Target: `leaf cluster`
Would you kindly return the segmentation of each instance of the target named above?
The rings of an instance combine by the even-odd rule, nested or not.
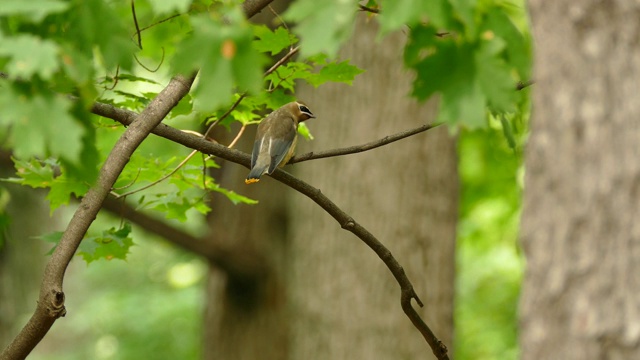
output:
[[[10,180],[30,186],[47,188],[52,211],[75,197],[82,197],[95,181],[100,167],[122,131],[121,127],[89,113],[90,105],[97,101],[140,112],[162,89],[170,74],[198,74],[193,91],[172,110],[165,121],[179,127],[204,133],[206,128],[215,124],[231,130],[259,123],[264,114],[295,99],[295,85],[302,81],[317,87],[329,81],[350,84],[362,70],[336,55],[340,45],[350,37],[359,4],[370,10],[380,25],[380,36],[400,29],[409,33],[404,53],[405,65],[416,72],[412,95],[422,100],[437,94],[440,99],[439,122],[470,127],[482,127],[490,120],[499,123],[509,144],[515,149],[523,140],[522,132],[528,112],[528,91],[515,91],[516,83],[529,81],[531,44],[522,3],[515,0],[441,0],[429,1],[413,0],[352,2],[339,0],[324,1],[298,0],[278,19],[294,23],[293,31],[283,22],[270,27],[248,23],[238,1],[189,0],[117,2],[70,0],[6,0],[0,10],[0,70],[4,74],[0,84],[0,133],[6,140],[3,146],[12,151],[18,177]],[[215,159],[191,158],[182,165],[177,164],[185,149],[173,146],[146,144],[133,157],[113,189],[114,196],[127,195],[141,207],[160,211],[166,217],[185,221],[188,211],[209,212],[204,195],[205,191],[218,191],[235,203],[255,203],[251,199],[219,186],[206,170],[217,165]],[[306,138],[312,138],[307,126],[299,127]],[[152,187],[140,195],[136,190]]]
[[[90,105],[97,101],[133,111],[141,111],[161,91],[169,76],[175,74],[198,74],[194,90],[173,109],[165,121],[186,129],[191,128],[201,133],[214,122],[231,130],[234,123],[243,126],[256,124],[265,113],[295,99],[295,81],[300,80],[318,86],[328,81],[350,83],[362,71],[347,61],[322,55],[292,58],[266,74],[265,69],[278,59],[296,50],[300,40],[284,23],[274,27],[250,24],[242,13],[240,1],[182,0],[162,1],[140,0],[133,2],[38,0],[32,1],[6,0],[0,10],[0,88],[0,134],[6,140],[2,146],[12,153],[17,177],[4,180],[38,188],[47,188],[51,211],[83,196],[95,182],[100,167],[123,130],[121,126],[90,113]],[[179,157],[187,155],[181,147],[147,141],[133,157],[120,176],[112,192],[115,197],[125,195],[142,209],[159,210],[166,218],[186,221],[188,212],[194,210],[204,214],[210,211],[205,195],[207,190],[224,194],[233,204],[256,202],[219,185],[208,173],[209,168],[218,166],[214,160],[196,156],[179,166]],[[308,128],[301,127],[301,134],[311,139]],[[231,104],[237,101],[238,105],[226,115]],[[136,190],[154,185],[141,194]],[[84,240],[102,246],[105,242]]]

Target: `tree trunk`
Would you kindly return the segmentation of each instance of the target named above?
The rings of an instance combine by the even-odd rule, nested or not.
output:
[[[288,331],[288,320],[286,310],[286,286],[283,282],[287,259],[285,258],[287,221],[285,212],[286,198],[291,190],[265,176],[257,185],[245,185],[244,180],[248,172],[245,168],[228,164],[215,177],[220,184],[259,201],[256,205],[233,205],[221,195],[214,196],[210,218],[211,240],[228,249],[238,267],[249,271],[246,275],[236,276],[221,273],[218,269],[211,268],[207,289],[207,306],[205,320],[204,359],[263,360],[279,360],[287,358]],[[251,149],[256,129],[252,129],[239,142],[238,149]]]
[[[443,127],[364,153],[301,163],[286,168],[318,188],[382,241],[404,267],[426,307],[419,312],[436,334],[451,350],[454,283],[454,251],[458,193],[457,161],[454,140]],[[288,282],[291,308],[291,359],[423,359],[432,356],[428,345],[401,310],[399,287],[380,259],[356,237],[345,231],[319,207],[302,196],[292,196]],[[344,48],[340,55],[367,71],[357,77],[352,87],[341,84],[326,84],[317,89],[304,87],[298,91],[299,98],[306,101],[317,118],[308,122],[316,141],[299,143],[297,153],[361,144],[390,134],[433,121],[435,113],[434,103],[419,105],[409,97],[412,76],[403,69],[402,54],[406,34],[396,33],[379,43],[376,39],[377,25],[364,14],[359,14],[353,38]]]
[[[537,47],[535,63],[534,107],[531,134],[525,161],[527,171],[522,226],[522,243],[528,260],[521,303],[521,343],[523,359],[640,359],[640,250],[640,103],[636,99],[640,91],[640,6],[637,1],[552,1],[531,0],[531,10]]]
[[[48,247],[44,242],[35,238],[52,230],[56,221],[49,216],[49,211],[43,192],[31,190],[19,185],[9,184],[2,184],[9,196],[9,201],[5,209],[10,218],[10,223],[7,228],[0,230],[0,273],[0,349],[2,349],[11,341],[22,325],[23,318],[32,314],[36,304],[33,300],[38,298],[39,285]],[[0,178],[15,176],[13,169],[8,170],[8,165],[3,162],[0,166]]]

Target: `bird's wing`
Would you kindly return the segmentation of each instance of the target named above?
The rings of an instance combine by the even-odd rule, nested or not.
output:
[[[251,160],[251,169],[253,169],[256,165],[261,148],[263,139],[265,138],[256,139],[254,143]]]
[[[294,120],[291,117],[290,122],[290,126],[282,126],[278,128],[278,131],[273,133],[274,136],[264,140],[269,142],[269,155],[271,160],[269,165],[268,174],[271,174],[280,164],[286,156],[294,141],[297,131]]]

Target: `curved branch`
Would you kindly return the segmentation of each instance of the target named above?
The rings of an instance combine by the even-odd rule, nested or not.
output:
[[[313,200],[335,219],[344,229],[350,231],[368,245],[382,260],[396,279],[401,289],[401,306],[406,315],[423,336],[438,359],[448,359],[446,346],[438,339],[412,306],[411,302],[413,298],[419,306],[423,306],[412,285],[401,266],[391,253],[379,240],[334,203],[318,189],[278,168],[271,176],[275,179],[292,188]],[[249,154],[207,141],[197,136],[186,133],[161,123],[152,132],[157,135],[191,148],[241,165],[250,168],[250,158]],[[122,114],[122,117],[110,117],[125,125],[129,124],[128,119],[132,116],[125,110],[111,110],[103,112],[110,114]],[[414,129],[374,142],[378,143],[384,141],[388,143],[409,136],[407,133],[412,132],[416,133],[421,132]],[[104,116],[102,112],[95,113]],[[103,109],[103,105],[96,108]],[[398,137],[403,133],[404,137]]]
[[[149,104],[140,115],[124,113],[125,117],[134,120],[115,145],[101,169],[96,183],[84,197],[69,223],[62,237],[45,268],[36,310],[27,323],[0,355],[0,360],[24,359],[47,333],[57,318],[65,316],[66,312],[64,304],[63,280],[67,267],[90,225],[95,218],[110,190],[134,151],[138,146],[190,90],[194,77],[186,78],[182,76],[176,76],[170,82]],[[253,16],[274,0],[247,0],[241,5],[247,17]],[[112,108],[106,110],[123,115],[122,111]]]
[[[26,325],[14,340],[2,353],[0,359],[20,359],[25,358],[46,334],[57,318],[64,316],[66,312],[64,305],[63,279],[67,267],[89,227],[95,218],[110,190],[132,154],[138,146],[190,89],[193,79],[186,79],[180,75],[171,80],[169,84],[147,107],[128,128],[115,145],[101,169],[96,185],[92,187],[82,200],[79,207],[74,214],[45,268],[36,310]]]
[[[425,124],[413,129],[408,130],[392,135],[387,136],[381,139],[373,141],[360,145],[352,146],[344,148],[315,152],[311,152],[297,156],[292,157],[287,163],[288,164],[323,158],[339,156],[367,151],[405,138],[434,128],[442,124],[443,123],[437,123],[433,124]]]

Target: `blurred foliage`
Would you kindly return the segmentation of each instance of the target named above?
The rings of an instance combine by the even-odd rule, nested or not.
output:
[[[57,321],[53,329],[29,358],[34,360],[127,359],[200,359],[202,336],[202,318],[205,280],[207,275],[207,264],[192,254],[180,250],[158,238],[133,227],[132,233],[137,243],[131,250],[126,262],[98,259],[88,266],[78,257],[73,260],[65,280],[68,314]],[[97,226],[102,228],[120,221],[109,216],[99,216]]]
[[[523,173],[521,149],[513,150],[503,136],[501,122],[495,121],[488,130],[462,131],[459,137],[459,149],[460,157],[459,170],[462,187],[458,232],[456,268],[457,273],[455,315],[455,358],[463,360],[505,360],[518,358],[517,305],[524,264],[517,240],[521,207],[522,177]],[[526,133],[522,131],[516,134],[520,142],[524,141]]]
[[[199,132],[222,117],[236,100],[241,102],[220,125],[226,128],[258,124],[262,114],[295,99],[295,81],[304,81],[316,87],[328,81],[350,83],[362,70],[335,56],[341,44],[351,35],[358,2],[297,0],[282,17],[293,25],[278,24],[274,29],[252,25],[242,14],[239,0],[135,0],[139,34],[135,31],[130,2],[93,0],[4,0],[0,10],[0,71],[7,74],[0,79],[0,146],[12,152],[18,177],[8,180],[36,188],[46,187],[52,211],[67,206],[73,196],[82,196],[95,181],[101,165],[125,129],[118,123],[90,114],[89,107],[95,100],[139,112],[157,95],[173,74],[200,71],[193,89],[164,120],[168,125]],[[531,43],[523,0],[408,0],[386,1],[367,0],[359,3],[381,11],[373,16],[381,23],[381,36],[400,29],[410,37],[404,52],[405,65],[416,73],[412,95],[420,99],[440,94],[439,119],[454,127],[486,129],[460,132],[460,169],[462,189],[457,260],[456,355],[458,359],[509,359],[517,357],[516,309],[522,266],[516,243],[520,202],[521,151],[529,108],[529,91],[515,91],[516,83],[530,81]],[[133,227],[131,238],[127,227],[112,219],[93,224],[85,240],[84,258],[93,264],[74,282],[67,281],[70,313],[32,357],[36,359],[139,359],[153,354],[154,359],[198,358],[200,346],[201,289],[204,265],[187,255],[156,243],[152,247]],[[153,210],[169,221],[184,221],[183,227],[197,232],[200,224],[191,221],[210,210],[204,195],[208,190],[222,193],[233,203],[253,201],[219,185],[205,171],[219,166],[214,160],[197,155],[165,180],[143,191],[127,195],[125,199],[142,210]],[[174,170],[190,150],[152,136],[138,148],[112,190],[120,195],[148,186]],[[264,69],[299,45],[301,53],[265,77]],[[1,214],[3,194],[0,188],[0,225],[9,221]],[[111,258],[126,258],[127,263],[105,261]],[[307,127],[299,130],[310,138]]]
[[[244,16],[238,0],[174,0],[162,3],[149,0],[130,2],[39,0],[37,11],[34,4],[12,0],[0,12],[0,68],[5,75],[0,83],[0,132],[7,132],[5,147],[12,151],[18,177],[9,180],[36,188],[48,187],[51,210],[67,204],[72,196],[82,197],[95,181],[103,162],[124,130],[121,126],[92,114],[87,109],[95,100],[139,112],[159,93],[171,75],[199,73],[193,89],[166,118],[167,124],[179,119],[182,128],[199,131],[225,116],[234,102],[238,104],[219,125],[256,125],[263,114],[295,99],[295,81],[304,81],[316,87],[330,81],[350,84],[362,70],[336,57],[337,50],[352,32],[358,1],[325,1],[297,0],[278,20],[286,19],[296,26],[279,23],[272,29],[251,24]],[[440,0],[427,2],[408,0],[381,3],[371,0],[365,4],[374,9],[382,7],[380,13],[372,14],[381,25],[381,36],[391,31],[411,29],[404,54],[405,65],[416,72],[412,95],[421,100],[440,93],[439,121],[470,128],[485,127],[490,118],[501,118],[506,138],[512,139],[512,126],[521,119],[528,100],[525,92],[514,91],[517,82],[529,81],[531,48],[522,0]],[[186,212],[192,209],[206,215],[210,210],[203,197],[207,190],[221,193],[234,203],[256,203],[250,199],[220,186],[205,169],[218,166],[214,160],[203,161],[198,155],[178,167],[181,158],[168,152],[150,153],[139,150],[122,172],[112,192],[119,196],[132,195],[131,190],[146,188],[170,173],[169,180],[128,198],[143,208],[158,211],[168,218],[186,221]],[[264,71],[275,62],[270,56],[281,58],[300,47],[300,54],[264,76]],[[313,138],[305,125],[299,129],[306,138]],[[104,255],[122,257],[118,252]]]

